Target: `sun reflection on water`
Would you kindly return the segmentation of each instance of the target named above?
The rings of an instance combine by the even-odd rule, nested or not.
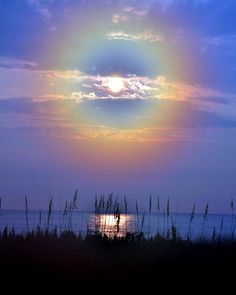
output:
[[[113,214],[97,214],[92,216],[91,223],[91,230],[103,235],[107,235],[109,237],[123,237],[125,236],[127,232],[132,232],[134,231],[135,221],[135,216],[131,214],[121,214],[117,216]]]

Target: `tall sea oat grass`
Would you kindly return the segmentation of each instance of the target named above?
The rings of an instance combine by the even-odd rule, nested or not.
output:
[[[137,232],[139,232],[139,210],[138,203],[136,200],[136,211],[137,223],[136,221],[137,228]]]
[[[158,195],[157,200],[157,226],[156,233],[159,233],[159,229],[160,219],[160,199]]]
[[[189,225],[188,229],[187,240],[190,240],[191,236],[191,226],[195,216],[195,204],[192,209],[191,215],[190,216]]]
[[[125,228],[127,234],[127,225],[128,211],[128,207],[126,195],[124,195],[124,202],[125,216]]]
[[[150,195],[149,198],[149,203],[148,218],[148,238],[150,238],[151,223],[151,219],[152,205],[152,195]]]
[[[52,213],[53,203],[53,199],[51,196],[49,200],[48,211],[47,224],[47,228],[49,231],[50,222]]]
[[[230,204],[231,214],[231,239],[234,239],[235,231],[235,225],[234,210],[234,201],[232,197]]]
[[[166,238],[169,239],[170,235],[169,223],[170,211],[170,201],[168,197],[167,204],[166,212],[167,218],[167,225]]]
[[[28,205],[28,199],[26,195],[25,198],[25,215],[26,221],[27,233],[29,231],[29,227],[28,214],[29,210]]]
[[[205,238],[204,237],[205,221],[206,223],[208,213],[209,203],[207,202],[204,213],[202,227],[201,235],[201,239]]]

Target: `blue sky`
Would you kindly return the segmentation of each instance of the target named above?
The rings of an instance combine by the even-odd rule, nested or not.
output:
[[[175,204],[178,199],[183,210],[189,210],[194,202],[202,208],[207,200],[212,204],[212,211],[227,211],[230,198],[235,196],[236,154],[236,2],[232,0],[223,1],[217,0],[124,1],[36,0],[1,0],[0,5],[0,172],[0,192],[7,207],[14,208],[21,207],[24,194],[30,194],[33,208],[45,207],[48,199],[48,190],[51,185],[59,206],[69,197],[77,186],[81,192],[81,201],[86,209],[90,206],[94,193],[113,193],[130,195],[131,202],[137,199],[143,204],[150,193],[154,195],[160,194],[165,201],[169,196]],[[112,91],[110,80],[117,76],[122,88],[117,92]]]

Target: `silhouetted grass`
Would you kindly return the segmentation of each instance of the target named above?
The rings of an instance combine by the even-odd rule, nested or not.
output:
[[[201,238],[204,238],[204,232],[205,224],[207,217],[208,213],[209,203],[207,203],[205,209],[203,219],[202,229],[201,234]]]
[[[227,270],[227,265],[233,265],[236,261],[236,243],[230,240],[218,241],[213,243],[209,241],[198,241],[194,242],[179,240],[175,228],[172,224],[171,231],[171,239],[167,240],[158,235],[150,239],[146,239],[141,233],[134,234],[128,233],[123,237],[110,239],[104,235],[96,235],[92,234],[82,237],[69,230],[58,232],[56,228],[49,231],[39,230],[30,231],[26,235],[16,234],[13,229],[4,229],[0,233],[0,254],[1,266],[4,270],[4,277],[8,274],[11,279],[22,278],[40,277],[43,281],[52,281],[54,277],[59,284],[63,281],[87,288],[102,288],[122,282],[122,285],[129,284],[133,289],[137,289],[143,285],[150,284],[158,278],[158,284],[160,288],[167,276],[171,280],[180,276],[188,275],[189,271],[193,276],[195,269],[202,268],[198,278],[207,270],[213,272],[217,269],[219,273],[222,269]]]
[[[187,240],[190,240],[191,236],[191,226],[194,219],[195,213],[195,206],[194,204],[190,217],[189,225],[188,229]]]
[[[156,231],[159,232],[160,218],[160,199],[158,195],[157,200],[157,226]]]
[[[26,224],[27,232],[29,230],[28,215],[28,210],[29,212],[28,205],[28,200],[26,195],[25,198],[25,212]]]
[[[194,205],[191,212],[185,236],[181,236],[177,227],[177,213],[171,213],[170,208],[170,198],[167,199],[166,205],[161,208],[159,195],[157,198],[156,212],[153,212],[153,202],[151,194],[148,200],[148,214],[145,213],[145,209],[140,211],[137,200],[135,204],[135,217],[134,224],[131,229],[127,221],[129,217],[130,213],[128,213],[128,203],[125,194],[121,202],[118,197],[114,198],[112,193],[106,198],[103,194],[101,197],[95,196],[94,209],[94,217],[92,222],[87,225],[88,234],[101,235],[108,235],[110,239],[122,236],[122,237],[127,233],[144,235],[148,240],[158,235],[165,239],[169,240],[173,237],[180,239],[192,240],[191,228],[195,218],[196,212],[195,213],[196,206]],[[205,235],[205,228],[207,221],[209,206],[207,202],[204,210],[201,228],[199,233],[195,232],[193,238],[196,239],[198,238],[202,240],[208,239],[213,241],[230,236],[231,240],[234,240],[236,223],[235,220],[233,198],[230,202],[231,216],[231,229],[223,232],[224,226],[224,217],[222,214],[221,222],[219,228],[212,224],[212,232]],[[73,211],[78,209],[78,189],[76,189],[71,201],[66,201],[64,208],[61,212],[60,222],[57,224],[60,232],[67,230],[73,231],[73,223],[72,219]],[[50,193],[46,220],[43,225],[42,217],[42,211],[39,211],[38,221],[37,225],[49,231],[54,227],[52,218],[53,216],[53,198]],[[24,199],[25,209],[25,229],[27,233],[30,227],[29,222],[29,201],[26,195]],[[115,231],[111,225],[109,219],[115,221]],[[160,222],[160,215],[161,209],[163,210],[162,223],[162,228]]]
[[[108,198],[95,196],[94,225],[88,228],[87,234],[83,235],[75,233],[70,225],[73,210],[77,208],[78,194],[77,189],[71,202],[66,202],[62,215],[62,225],[60,230],[50,222],[53,212],[53,202],[50,196],[46,222],[46,228],[42,227],[42,216],[40,210],[38,227],[30,230],[28,216],[29,209],[28,198],[25,196],[25,211],[27,231],[23,233],[16,233],[15,229],[6,227],[0,230],[0,256],[1,266],[4,270],[4,276],[10,276],[13,281],[18,277],[24,279],[34,276],[38,278],[44,275],[44,280],[52,282],[55,277],[58,283],[64,281],[70,284],[78,284],[79,288],[105,288],[110,284],[114,286],[129,283],[133,290],[143,284],[146,288],[158,279],[159,288],[167,277],[171,280],[178,277],[179,269],[183,269],[181,276],[194,275],[194,270],[201,267],[201,273],[212,271],[217,279],[221,269],[227,270],[228,265],[234,265],[236,261],[236,241],[230,236],[223,236],[224,217],[222,217],[219,234],[213,227],[212,235],[207,240],[204,236],[204,228],[207,222],[208,208],[208,202],[204,211],[202,227],[202,235],[200,239],[191,240],[191,228],[195,215],[195,205],[192,210],[189,221],[187,239],[185,239],[179,235],[175,222],[170,213],[170,200],[168,199],[166,204],[165,221],[167,228],[161,232],[158,219],[156,233],[151,235],[149,227],[146,235],[144,230],[145,212],[140,211],[136,201],[136,232],[129,231],[126,223],[125,232],[121,232],[121,223],[122,214],[128,215],[128,206],[126,196],[121,203],[118,198],[114,199],[111,193]],[[109,234],[109,223],[100,220],[101,215],[113,216],[116,222],[115,231]],[[150,216],[152,212],[152,200],[150,196],[148,206],[148,226],[150,227]],[[157,219],[161,210],[159,197],[158,196],[157,209]],[[230,228],[232,233],[234,228]]]

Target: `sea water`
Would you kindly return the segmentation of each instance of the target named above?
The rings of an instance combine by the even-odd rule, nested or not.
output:
[[[64,230],[72,230],[77,234],[85,235],[89,233],[99,232],[111,236],[117,235],[120,237],[125,236],[126,232],[134,233],[143,232],[146,237],[154,236],[158,234],[171,237],[175,230],[177,235],[185,239],[189,236],[193,239],[204,237],[210,239],[220,237],[230,237],[234,231],[235,226],[234,222],[235,218],[230,214],[208,214],[204,219],[204,214],[195,214],[191,223],[190,221],[191,217],[190,214],[180,213],[161,214],[155,213],[148,214],[138,213],[140,214],[133,213],[121,214],[117,216],[113,214],[95,214],[92,212],[73,211],[72,213],[64,215],[62,211],[53,211],[50,216],[47,211],[30,210],[27,214],[24,210],[1,210],[0,215],[0,231],[7,227],[10,231],[13,227],[16,233],[24,233],[38,228],[45,229],[50,228],[52,231],[55,227],[60,232]]]

